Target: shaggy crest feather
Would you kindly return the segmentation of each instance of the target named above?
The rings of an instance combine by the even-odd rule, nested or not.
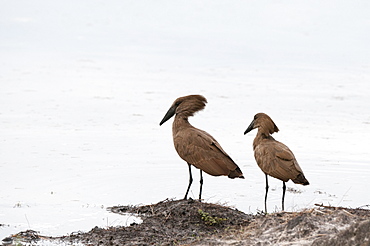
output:
[[[177,105],[176,112],[177,115],[180,114],[185,117],[190,117],[194,115],[194,113],[204,109],[207,102],[206,98],[200,95],[191,95],[187,96],[181,97],[177,99],[174,101],[173,106]]]

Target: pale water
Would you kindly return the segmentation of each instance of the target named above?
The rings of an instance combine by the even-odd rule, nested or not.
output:
[[[193,125],[212,134],[244,172],[245,181],[204,175],[203,197],[205,201],[230,205],[246,212],[255,213],[263,208],[265,180],[253,157],[252,144],[256,131],[243,135],[255,113],[264,112],[270,115],[281,131],[273,136],[291,148],[311,185],[303,187],[289,182],[286,187],[297,191],[286,193],[285,210],[292,211],[313,207],[315,203],[337,206],[358,207],[370,204],[369,186],[370,168],[369,156],[370,136],[370,15],[370,4],[366,1],[339,3],[335,1],[312,1],[308,3],[285,1],[247,1],[243,2],[203,1],[170,2],[166,1],[53,1],[3,1],[0,10],[0,188],[0,229],[0,239],[28,228],[50,236],[63,235],[81,230],[87,231],[96,226],[103,227],[131,224],[135,219],[106,212],[107,206],[156,203],[167,198],[182,199],[188,183],[187,164],[178,157],[172,144],[171,120],[160,127],[159,122],[177,97],[192,94],[203,94],[209,102],[205,109],[189,120]],[[282,182],[270,177],[269,212],[281,210]],[[193,168],[194,182],[190,194],[197,198],[199,172]]]

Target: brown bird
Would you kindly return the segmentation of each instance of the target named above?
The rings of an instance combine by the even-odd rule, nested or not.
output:
[[[244,178],[242,172],[238,166],[222,148],[220,145],[211,135],[204,131],[196,128],[191,125],[188,120],[188,117],[193,116],[195,112],[202,110],[207,102],[206,98],[200,95],[191,95],[182,97],[176,99],[160,123],[161,125],[175,115],[172,128],[174,145],[177,152],[181,158],[187,162],[189,170],[189,184],[184,199],[186,199],[193,180],[191,170],[191,164],[200,170],[200,184],[199,201],[201,199],[203,180],[202,171],[214,176],[227,175],[230,179],[239,178]]]
[[[265,207],[265,211],[267,214],[267,195],[269,186],[268,185],[268,175],[283,181],[282,211],[284,208],[284,200],[286,188],[285,182],[287,182],[290,178],[295,184],[309,185],[308,181],[305,177],[292,151],[284,144],[275,140],[271,135],[272,134],[279,131],[278,128],[269,116],[263,113],[259,113],[255,115],[253,120],[244,133],[245,134],[256,128],[259,128],[257,134],[253,142],[254,155],[258,165],[265,174],[266,180]]]

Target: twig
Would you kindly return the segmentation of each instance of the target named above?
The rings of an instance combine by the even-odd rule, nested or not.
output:
[[[331,209],[336,209],[334,210],[338,209],[347,210],[352,208],[341,207],[329,206],[328,206],[321,204],[314,204],[314,205],[319,207]]]
[[[31,229],[31,227],[28,219],[26,214],[25,213],[25,217],[28,224],[29,229]]]
[[[315,209],[312,210],[314,211],[322,214],[326,214],[325,213],[319,210]],[[316,204],[315,203],[315,205],[316,205]]]
[[[342,197],[338,204],[339,205],[343,200],[346,195],[352,187],[349,187],[349,188]]]

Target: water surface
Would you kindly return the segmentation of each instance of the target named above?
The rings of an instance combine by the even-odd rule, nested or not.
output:
[[[203,200],[234,206],[243,211],[253,213],[263,209],[265,177],[254,161],[252,147],[255,130],[244,136],[244,132],[256,113],[264,112],[270,115],[281,131],[273,137],[289,146],[295,154],[311,185],[305,187],[288,182],[287,187],[296,191],[286,193],[285,207],[289,212],[312,207],[316,204],[355,207],[368,205],[370,198],[368,194],[370,129],[370,92],[369,6],[368,2],[344,3],[315,1],[310,3],[272,2],[224,3],[220,1],[199,2],[193,1],[178,5],[166,2],[96,1],[60,4],[43,1],[31,4],[27,1],[5,1],[0,11],[1,34],[0,61],[1,65],[0,84],[0,225],[0,239],[22,230],[33,229],[45,235],[58,236],[81,230],[87,231],[96,226],[103,227],[128,224],[131,219],[106,212],[107,206],[134,204],[151,204],[168,198],[181,199],[184,195],[188,180],[187,164],[177,156],[172,143],[171,120],[160,127],[159,122],[176,97],[192,94],[203,94],[209,102],[206,108],[190,120],[193,125],[207,131],[214,136],[244,172],[245,181],[204,175]],[[268,211],[281,210],[282,181],[269,178]],[[198,170],[193,169],[194,183],[190,192],[191,197],[198,197]]]

